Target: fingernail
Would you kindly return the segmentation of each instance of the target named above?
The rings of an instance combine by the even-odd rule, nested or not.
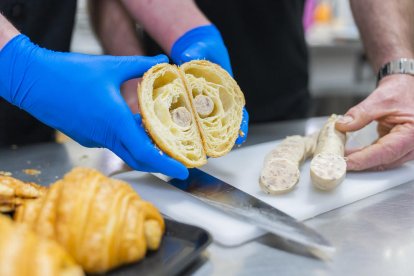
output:
[[[343,124],[347,124],[353,121],[354,120],[353,117],[352,117],[348,115],[344,115],[346,116],[341,116],[343,117],[339,118],[337,122]]]

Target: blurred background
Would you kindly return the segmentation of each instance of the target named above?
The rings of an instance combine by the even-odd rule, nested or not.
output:
[[[348,0],[307,0],[303,19],[310,56],[310,89],[313,99],[311,116],[318,116],[330,115],[332,113],[343,113],[350,107],[359,102],[369,94],[375,88],[375,77],[365,57],[361,41],[351,13]],[[94,54],[101,54],[102,50],[92,32],[90,27],[86,4],[86,0],[79,0],[74,34],[70,51]]]

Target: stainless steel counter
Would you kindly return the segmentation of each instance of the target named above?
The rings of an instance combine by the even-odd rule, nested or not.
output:
[[[337,251],[331,261],[323,261],[307,256],[271,235],[267,235],[238,247],[228,248],[213,244],[209,247],[201,259],[186,271],[186,274],[203,275],[349,275],[414,275],[414,195],[414,182],[410,182],[354,203],[307,220],[306,224],[319,232],[335,246]],[[49,144],[0,150],[0,170],[11,172],[17,177],[46,184],[52,182],[74,166],[81,165],[95,167],[107,173],[116,167],[119,160],[106,150],[84,148],[75,143],[68,143],[63,145]],[[248,140],[245,146],[282,138],[288,135],[309,133],[320,125],[323,120],[312,119],[255,126],[251,128]],[[27,168],[39,169],[43,172],[37,176],[26,175],[21,170]]]
[[[330,241],[336,248],[336,253],[331,261],[326,262],[303,255],[295,254],[295,250],[289,247],[273,236],[268,235],[236,248],[225,248],[215,244],[208,248],[208,259],[195,271],[194,275],[335,275],[414,275],[414,214],[414,182],[410,182],[354,203],[307,220],[306,224],[315,229]],[[257,126],[251,128],[248,144],[253,144],[282,138],[288,135],[309,133],[323,121],[316,119],[312,120],[289,122]]]

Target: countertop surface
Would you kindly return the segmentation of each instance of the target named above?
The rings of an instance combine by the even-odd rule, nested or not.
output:
[[[325,237],[337,250],[331,261],[323,261],[309,256],[269,234],[241,246],[228,248],[214,243],[210,245],[200,259],[186,270],[185,274],[201,275],[348,275],[414,275],[414,264],[412,260],[414,253],[414,182],[410,182],[397,187],[320,215],[306,221],[306,225],[313,228]],[[62,144],[46,144],[6,149],[0,149],[0,170],[12,172],[14,177],[46,184],[50,183],[75,166],[91,166],[106,172],[110,172],[119,167],[120,160],[104,149],[87,149],[73,142]],[[312,118],[314,119],[292,121],[252,126],[245,146],[283,138],[288,135],[309,133],[320,126],[325,118]],[[39,169],[42,173],[36,176],[24,174],[23,169]]]

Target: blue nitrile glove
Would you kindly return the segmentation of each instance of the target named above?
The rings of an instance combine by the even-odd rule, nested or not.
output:
[[[240,132],[241,132],[235,142],[236,145],[241,145],[246,140],[248,133],[249,114],[248,113],[245,107],[243,109],[243,114],[242,121],[240,127]]]
[[[205,59],[220,65],[222,67],[229,72],[230,75],[233,76],[229,55],[226,46],[225,46],[221,35],[218,29],[213,25],[205,25],[190,30],[176,40],[171,49],[171,58],[176,64],[181,65],[182,63],[196,59]],[[244,142],[247,137],[249,116],[245,107],[243,110],[243,117],[240,129],[244,136],[240,135],[236,141],[238,145]]]
[[[179,65],[186,62],[196,59],[206,59],[219,65],[229,72],[230,75],[233,75],[231,67],[229,55],[226,46],[225,46],[221,35],[218,29],[213,25],[207,25],[203,26],[197,27],[188,31],[175,41],[171,50],[171,57],[174,62]]]
[[[73,53],[65,53],[55,52],[35,46],[25,35],[18,35],[8,42],[0,52],[0,96],[11,103],[28,112],[44,123],[63,132],[81,144],[88,147],[105,147],[111,150],[121,158],[131,167],[137,170],[161,173],[182,179],[188,177],[188,170],[180,163],[164,154],[154,146],[143,128],[135,122],[134,117],[120,93],[120,85],[126,80],[142,76],[144,72],[157,63],[168,62],[167,56],[146,57],[134,56],[123,57],[86,55]]]

